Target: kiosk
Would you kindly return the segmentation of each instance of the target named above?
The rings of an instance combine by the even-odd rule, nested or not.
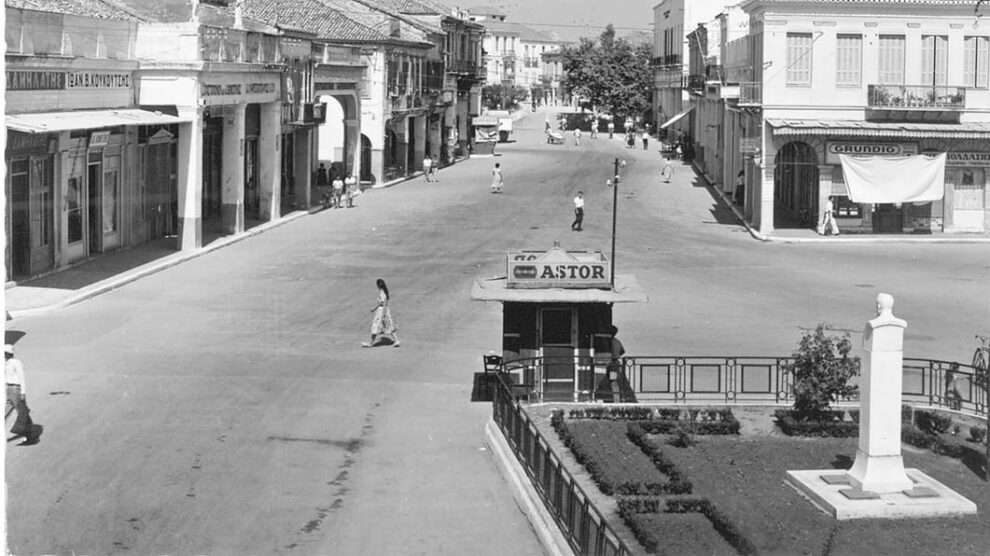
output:
[[[472,290],[472,299],[483,301],[503,302],[502,370],[511,374],[514,382],[525,387],[527,395],[539,401],[589,401],[595,399],[595,391],[607,376],[609,364],[612,360],[613,333],[612,310],[613,303],[646,302],[648,298],[632,276],[616,276],[613,284],[608,258],[600,251],[568,251],[556,246],[548,251],[523,251],[506,253],[506,277],[476,280]]]
[[[499,120],[497,117],[487,116],[477,116],[472,119],[472,126],[474,130],[473,155],[493,155],[495,146],[499,136],[498,132]]]

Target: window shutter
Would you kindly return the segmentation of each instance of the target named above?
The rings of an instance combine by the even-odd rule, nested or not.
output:
[[[934,84],[937,86],[944,86],[947,82],[947,66],[948,62],[947,55],[947,47],[948,37],[944,36],[937,36],[935,43],[935,80]]]
[[[978,37],[965,37],[964,42],[964,72],[963,83],[967,86],[974,86],[976,82],[977,56],[977,45]]]
[[[935,36],[922,36],[922,56],[921,80],[923,85],[934,85],[935,77]]]
[[[990,38],[986,37],[977,37],[976,43],[975,64],[976,79],[975,83],[975,87],[988,88],[988,56],[990,56]]]

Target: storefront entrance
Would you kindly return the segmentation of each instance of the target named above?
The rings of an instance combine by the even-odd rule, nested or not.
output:
[[[783,146],[777,154],[775,164],[775,196],[774,227],[779,229],[790,228],[810,228],[816,225],[818,206],[819,171],[817,155],[812,147],[802,142],[792,142]]]
[[[904,212],[901,205],[889,204],[879,204],[875,206],[874,220],[874,233],[902,233],[904,225]]]
[[[558,308],[541,308],[538,314],[538,334],[544,365],[544,395],[549,399],[569,399],[575,390],[575,382],[576,368],[575,357],[577,346],[577,309],[573,307],[562,307]]]

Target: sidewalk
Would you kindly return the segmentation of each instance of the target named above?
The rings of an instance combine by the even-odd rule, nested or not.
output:
[[[300,209],[289,213],[275,221],[259,223],[240,234],[215,237],[204,237],[204,245],[198,249],[187,251],[178,251],[174,249],[175,238],[157,240],[131,248],[126,248],[107,253],[66,268],[20,283],[7,283],[5,290],[6,309],[11,319],[41,315],[67,307],[115,289],[150,275],[262,233],[268,230],[324,210],[319,204],[307,210]],[[369,187],[364,190],[390,188],[400,183],[421,178],[422,171]],[[470,158],[465,157],[457,160],[457,164]]]

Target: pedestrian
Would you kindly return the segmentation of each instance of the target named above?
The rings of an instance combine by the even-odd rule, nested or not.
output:
[[[433,161],[430,156],[426,156],[423,160],[423,172],[424,180],[428,183],[432,181],[432,167]]]
[[[663,168],[661,174],[665,181],[665,183],[670,183],[674,173],[674,168],[670,159],[665,157],[665,163]]]
[[[818,235],[827,235],[829,232],[833,235],[841,235],[834,217],[834,205],[831,197],[829,197],[826,202],[821,222],[818,227]]]
[[[582,133],[580,128],[579,127],[575,127],[573,131],[574,141],[575,146],[580,146],[580,142],[581,136]]]
[[[344,185],[344,181],[339,175],[334,178],[332,182],[333,196],[333,203],[336,208],[341,208],[341,202],[343,193]]]
[[[550,122],[549,116],[547,116],[545,122],[545,133],[549,134],[551,132],[552,128]]]
[[[737,175],[736,184],[734,194],[734,199],[735,203],[741,206],[743,205],[745,186],[745,174],[744,170],[740,170]]]
[[[609,121],[607,125],[608,135],[609,135],[609,139],[613,139],[614,132],[615,128],[615,125],[613,121]]]
[[[359,193],[357,180],[351,172],[344,181],[344,193],[348,209],[353,207],[353,200]]]
[[[644,129],[642,132],[641,138],[642,138],[643,149],[647,151],[648,147],[649,134],[648,130]]]
[[[578,191],[577,195],[573,200],[575,218],[571,225],[572,231],[582,231],[585,201],[583,200],[583,191]]]
[[[14,356],[14,349],[12,344],[5,344],[5,368],[6,390],[5,423],[12,413],[16,412],[16,418],[10,432],[17,436],[25,436],[25,444],[32,444],[37,443],[38,439],[26,400],[26,386],[22,362]]]
[[[597,387],[596,399],[608,402],[617,402],[621,401],[621,388],[619,384],[623,364],[621,359],[625,352],[624,347],[621,342],[617,337],[618,328],[613,325],[610,330],[611,334],[611,348],[609,362],[606,367],[606,374],[599,383]]]
[[[500,167],[500,163],[495,163],[492,173],[493,177],[492,182],[490,188],[492,193],[502,193],[503,179],[502,171]]]
[[[316,171],[316,185],[324,208],[329,208],[330,197],[328,173],[324,164],[320,163],[318,168]]]
[[[392,316],[389,306],[390,296],[388,288],[384,280],[380,278],[375,281],[378,289],[378,303],[372,311],[374,315],[371,328],[371,337],[369,342],[362,342],[362,347],[374,347],[381,336],[390,336],[391,338],[393,347],[400,347],[400,343],[397,335],[397,326]]]
[[[597,114],[594,114],[589,117],[590,123],[590,132],[589,134],[591,139],[596,139],[598,131],[598,119]]]
[[[431,162],[432,162],[430,172],[431,181],[438,182],[438,173],[440,165],[439,157],[433,155]]]
[[[682,146],[680,142],[678,142],[678,143],[675,150],[677,158],[679,161],[683,160],[683,151]]]
[[[630,130],[631,131],[627,131],[626,136],[627,148],[634,148],[635,146],[635,134],[634,132]]]

